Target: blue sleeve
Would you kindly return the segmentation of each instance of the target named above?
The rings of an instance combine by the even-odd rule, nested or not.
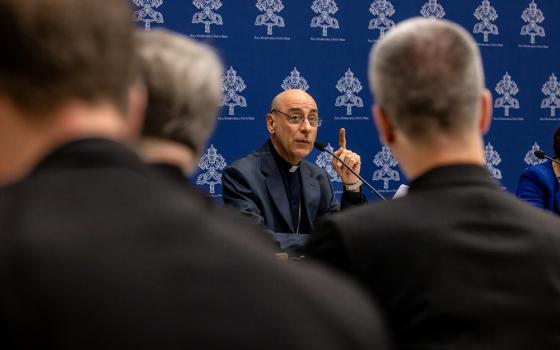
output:
[[[542,179],[541,179],[535,169],[531,167],[525,170],[520,177],[516,193],[517,197],[527,202],[536,207],[541,208],[545,208],[545,191],[546,185],[542,183]]]

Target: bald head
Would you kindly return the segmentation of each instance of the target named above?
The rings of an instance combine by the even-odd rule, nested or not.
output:
[[[458,135],[467,130],[474,130],[477,126],[480,115],[479,103],[484,90],[484,81],[479,50],[469,33],[459,26],[448,21],[421,19],[411,19],[401,23],[389,32],[371,51],[369,65],[369,77],[376,104],[384,110],[394,124],[412,139],[423,140],[432,139],[436,134]]]
[[[316,103],[312,96],[303,90],[299,89],[288,89],[276,95],[272,101],[271,106],[271,110],[275,109],[278,110],[284,107],[286,101],[295,99],[300,100],[309,100],[316,104]]]

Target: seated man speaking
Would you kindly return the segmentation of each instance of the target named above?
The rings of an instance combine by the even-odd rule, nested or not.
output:
[[[340,211],[340,207],[332,189],[328,175],[324,170],[303,159],[312,151],[320,122],[317,105],[314,99],[304,91],[294,89],[282,92],[273,99],[270,113],[266,115],[266,125],[271,137],[260,149],[238,160],[224,170],[222,181],[224,202],[246,214],[276,233],[310,233],[317,219],[328,213]],[[345,189],[342,196],[342,208],[367,202],[360,189],[361,181],[333,158],[333,167],[343,182]],[[345,130],[341,128],[339,136],[339,148],[335,153],[359,174],[360,168],[360,156],[346,149]]]

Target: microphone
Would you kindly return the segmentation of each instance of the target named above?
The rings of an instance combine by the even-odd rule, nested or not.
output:
[[[534,154],[537,158],[542,159],[547,159],[558,164],[560,164],[560,161],[557,160],[550,157],[546,155],[544,151],[540,150],[536,150],[535,152],[534,150]]]
[[[385,197],[382,195],[371,185],[361,176],[357,173],[346,163],[336,155],[332,152],[327,149],[326,149],[325,145],[315,140],[314,144],[315,148],[316,148],[320,151],[329,153],[332,156],[339,161],[353,174],[357,177],[375,194],[380,198],[385,201]]]

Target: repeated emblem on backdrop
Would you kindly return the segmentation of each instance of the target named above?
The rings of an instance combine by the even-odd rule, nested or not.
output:
[[[494,148],[489,141],[485,146],[484,153],[487,168],[489,172],[494,178],[498,179],[502,179],[502,174],[500,169],[495,167],[502,162],[501,158],[498,152],[494,150]]]
[[[281,86],[283,90],[296,89],[300,89],[306,92],[309,88],[309,86],[306,79],[302,76],[301,76],[299,71],[294,67],[289,76],[286,77],[281,85]]]
[[[373,173],[372,180],[377,181],[383,181],[383,190],[386,191],[389,189],[389,181],[400,181],[400,175],[398,171],[393,168],[399,164],[387,145],[383,145],[381,150],[376,155],[373,162],[379,169]]]
[[[227,166],[225,159],[222,155],[218,153],[217,149],[212,144],[202,156],[199,162],[199,167],[203,172],[199,174],[196,180],[196,184],[200,186],[204,186],[205,185],[209,186],[209,194],[215,194],[215,185],[222,185],[222,173],[223,169]]]
[[[426,18],[439,19],[443,19],[446,14],[446,13],[442,5],[437,2],[437,0],[430,0],[424,4],[421,9],[420,12],[421,15]]]
[[[222,78],[222,89],[223,97],[220,106],[227,106],[229,107],[228,111],[229,115],[234,115],[234,107],[247,107],[247,103],[245,98],[237,93],[242,92],[246,87],[246,86],[243,80],[231,66],[226,73]]]
[[[326,37],[329,29],[340,29],[339,22],[333,15],[339,11],[337,4],[334,0],[314,0],[310,9],[316,14],[311,20],[310,28],[320,28],[322,37]],[[545,17],[535,0],[531,0],[527,8],[522,11],[521,18],[525,23],[521,28],[520,35],[529,37],[531,45],[519,45],[523,47],[534,47],[537,37],[545,37],[546,33],[543,24]],[[263,14],[257,16],[255,20],[255,26],[266,26],[268,36],[272,35],[273,27],[285,27],[284,18],[277,14],[285,8],[282,0],[257,0],[255,5]],[[217,12],[222,6],[222,2],[218,0],[193,0],[192,4],[200,11],[194,13],[192,17],[192,24],[203,24],[205,33],[211,33],[211,25],[223,25],[223,17]],[[499,35],[499,28],[493,23],[498,17],[498,13],[489,0],[483,0],[475,10],[474,17],[479,21],[474,25],[473,34],[482,34],[484,43],[488,42],[489,35]],[[396,12],[392,3],[388,0],[374,0],[370,5],[369,10],[375,17],[369,21],[368,30],[379,30],[379,39],[384,37],[385,33],[395,25],[394,21],[389,18]],[[163,24],[164,20],[163,14],[156,10],[162,5],[164,0],[131,0],[138,8],[133,15],[135,21],[143,22],[147,32],[151,29],[151,23]],[[436,0],[429,0],[421,6],[420,13],[423,17],[441,19],[445,17],[446,13],[443,5]]]
[[[391,2],[387,0],[376,0],[371,3],[369,10],[376,17],[370,20],[369,24],[368,29],[373,30],[379,30],[379,39],[383,38],[387,31],[395,26],[395,22],[389,18],[396,12]]]
[[[210,33],[210,25],[223,25],[223,20],[221,15],[213,11],[218,10],[222,5],[221,0],[194,0],[193,3],[194,6],[201,11],[195,13],[192,18],[192,24],[204,24],[204,33]]]
[[[331,16],[338,11],[337,3],[333,0],[314,0],[311,8],[318,16],[312,18],[310,26],[312,28],[321,28],[323,37],[327,37],[327,30],[330,28],[335,29],[339,29],[339,23],[337,19]]]
[[[546,162],[546,159],[541,159],[537,158],[534,154],[535,151],[541,150],[541,148],[536,141],[535,141],[531,148],[525,155],[524,160],[526,164],[530,165],[534,165]]]
[[[543,86],[541,90],[543,94],[547,96],[546,98],[542,100],[541,105],[541,109],[550,109],[550,116],[555,118],[555,110],[560,108],[560,100],[559,96],[560,94],[560,85],[555,74],[552,74],[547,82]]]
[[[476,19],[481,22],[475,24],[473,31],[474,34],[483,34],[483,40],[485,43],[488,42],[488,34],[496,35],[500,34],[498,28],[493,22],[499,17],[495,9],[488,0],[483,0],[481,4],[475,9],[474,15]]]
[[[257,16],[255,22],[256,26],[267,26],[267,35],[272,35],[272,27],[285,27],[284,18],[276,14],[284,9],[284,6],[281,0],[257,0],[256,6],[263,14]]]
[[[521,31],[521,35],[529,36],[531,44],[535,44],[535,36],[545,37],[545,31],[543,27],[538,24],[542,23],[545,19],[544,14],[537,6],[534,0],[532,0],[528,7],[523,12],[521,17],[527,24],[522,26]]]
[[[326,152],[321,152],[314,163],[326,171],[329,176],[331,182],[341,182],[341,180],[334,169],[331,163],[333,156]],[[324,147],[331,152],[335,152],[333,148],[329,143]]]
[[[495,100],[494,107],[497,108],[504,108],[504,116],[509,116],[509,110],[513,108],[514,109],[519,109],[519,104],[518,100],[514,97],[519,91],[516,83],[511,78],[508,72],[502,78],[495,87],[495,91],[501,96]]]
[[[163,0],[131,0],[139,9],[133,12],[133,20],[140,22],[144,22],[144,28],[146,31],[150,31],[152,21],[159,24],[164,23],[164,19],[162,13],[154,10],[163,4]]]
[[[512,50],[523,49],[548,49],[547,41],[557,49],[559,40],[548,36],[554,33],[550,19],[557,6],[556,0],[522,0],[518,2],[500,2],[493,0],[470,0],[470,11],[462,14],[462,18],[448,18],[467,26],[484,53],[485,64],[495,71],[487,71],[489,77],[494,77],[494,120],[493,133],[498,132],[502,121],[518,122],[523,121],[529,126],[536,120],[543,122],[537,128],[529,127],[522,130],[544,134],[549,122],[560,122],[560,84],[557,73],[551,68],[543,73],[541,68],[524,75],[519,67],[525,65],[527,59],[538,64],[553,60],[552,54],[525,58],[520,61]],[[313,33],[309,39],[316,42],[345,42],[344,47],[331,46],[336,50],[346,50],[346,46],[358,45],[353,36],[344,37],[346,24],[342,21],[353,11],[370,11],[359,23],[348,23],[349,27],[362,32],[370,44],[380,39],[403,18],[402,14],[420,13],[423,17],[438,19],[447,18],[454,3],[449,0],[424,0],[414,4],[401,0],[369,0],[361,5],[335,0],[308,0],[304,2],[276,0],[249,0],[252,11],[247,19],[236,23],[246,23],[251,29],[248,36],[267,45],[278,43],[278,48],[290,50],[291,43],[302,39],[302,33]],[[133,17],[140,27],[147,31],[156,26],[175,26],[165,11],[182,6],[183,13],[174,14],[174,20],[183,21],[193,32],[186,34],[197,40],[208,40],[229,58],[235,56],[235,50],[243,49],[243,27],[228,34],[224,25],[229,15],[235,12],[237,3],[220,0],[189,0],[183,5],[176,5],[166,0],[129,0],[134,8]],[[323,109],[323,114],[336,122],[345,121],[371,120],[370,114],[363,108],[369,93],[359,78],[365,71],[349,54],[347,60],[335,59],[327,70],[317,65],[311,68],[296,59],[285,71],[284,78],[273,84],[285,89],[298,89],[307,90],[315,83],[306,79],[310,69],[321,69],[330,83],[317,89],[316,94],[328,96],[333,91],[331,100]],[[225,107],[218,120],[255,120],[246,114],[256,112],[247,107],[254,98],[255,90],[246,88],[256,83],[244,79],[248,66],[228,66],[222,81],[223,98],[220,104]],[[503,154],[508,167],[503,166],[502,158],[490,143],[485,145],[486,166],[495,178],[502,179],[502,170],[511,175],[503,181],[507,182],[518,175],[510,158],[525,156],[525,164],[535,164],[543,162],[532,154],[540,146],[535,142],[529,152],[517,150],[517,156],[512,157],[512,149]],[[383,181],[383,187],[387,192],[392,181],[400,181],[395,161],[391,161],[389,149],[383,149],[375,156],[374,181]],[[333,182],[338,178],[330,165],[330,156],[322,152],[316,163],[327,171]],[[219,39],[241,40],[241,45],[220,46]],[[505,57],[505,62],[495,68],[494,57]],[[529,136],[540,141],[549,138],[547,134]],[[513,25],[515,30],[506,32],[505,24]],[[198,180],[210,184],[211,177]],[[532,118],[536,111],[540,112],[536,118]],[[514,13],[506,18],[505,13]],[[502,144],[503,140],[492,140]]]
[[[354,77],[354,73],[349,69],[348,69],[343,77],[338,80],[336,87],[339,92],[343,93],[343,95],[337,97],[335,103],[335,107],[346,107],[346,114],[351,116],[352,112],[352,107],[363,107],[363,103],[362,98],[354,94],[362,91],[362,86],[359,80]]]

